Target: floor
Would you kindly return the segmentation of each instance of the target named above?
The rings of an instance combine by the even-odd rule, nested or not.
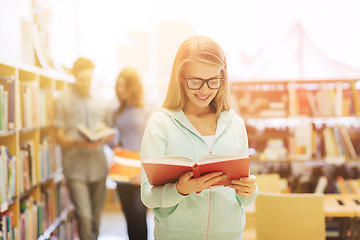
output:
[[[101,222],[100,229],[100,235],[98,240],[128,240],[126,223],[125,218],[122,212],[115,210],[110,211],[104,211]],[[250,225],[254,225],[253,224],[250,218],[248,224],[243,234],[243,240],[256,240],[255,229]],[[148,240],[153,240],[153,232],[154,226],[153,217],[153,212],[149,209],[147,214],[148,232]]]
[[[121,211],[104,211],[102,215],[102,217],[100,227],[100,235],[98,239],[99,240],[128,240],[126,223],[124,215]],[[148,240],[152,240],[154,239],[153,234],[154,225],[153,216],[153,212],[149,209],[147,214],[148,232]]]

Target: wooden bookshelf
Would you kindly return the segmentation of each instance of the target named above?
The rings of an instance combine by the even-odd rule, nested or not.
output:
[[[52,125],[54,117],[54,96],[64,90],[74,82],[73,77],[66,74],[54,71],[48,71],[32,66],[17,66],[0,61],[0,92],[1,96],[0,143],[0,224],[2,237],[6,234],[17,239],[48,239],[52,236],[69,236],[63,232],[67,225],[74,226],[69,220],[73,221],[72,213],[73,209],[60,165],[61,157],[59,147],[55,141],[54,129]],[[5,226],[10,225],[10,232],[5,232]]]
[[[231,88],[237,112],[244,119],[248,134],[251,159],[250,169],[253,175],[275,173],[279,174],[288,192],[295,193],[312,193],[319,191],[333,195],[338,199],[344,196],[349,197],[360,193],[359,173],[360,169],[360,107],[356,100],[360,101],[360,79],[339,80],[285,81],[270,81],[233,82]],[[325,204],[326,216],[327,236],[335,233],[335,237],[341,237],[342,233],[353,232],[344,222],[349,221],[356,227],[356,221],[354,209],[346,212],[350,206],[336,205],[335,201],[331,204]],[[247,222],[244,233],[244,238],[255,239],[255,218],[252,205],[244,209],[247,214]],[[345,128],[350,142],[356,154],[332,152],[337,148],[345,150],[345,146],[340,147],[343,137],[340,132],[340,144],[335,138],[339,133],[338,126]],[[330,136],[331,141],[325,141]]]

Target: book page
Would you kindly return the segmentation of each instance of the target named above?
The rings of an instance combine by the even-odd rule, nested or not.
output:
[[[212,154],[204,156],[198,160],[198,163],[201,164],[211,163],[216,162],[220,162],[224,161],[240,159],[249,158],[249,156],[233,155],[227,155],[215,154]]]
[[[163,156],[151,158],[149,158],[143,161],[144,163],[148,163],[165,164],[173,165],[186,166],[192,166],[195,162],[191,159],[184,156],[177,156],[173,155],[175,156]]]
[[[101,128],[97,126],[95,132],[91,132],[89,128],[83,124],[79,123],[77,126],[78,130],[83,134],[91,141],[97,141],[102,139],[113,134],[115,134],[115,129],[108,127],[104,125]]]

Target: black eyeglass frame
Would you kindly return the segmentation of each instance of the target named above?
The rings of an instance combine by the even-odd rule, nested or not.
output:
[[[202,88],[205,83],[207,84],[208,88],[212,90],[216,90],[220,88],[221,87],[223,82],[223,78],[219,77],[215,77],[215,78],[204,79],[198,78],[185,78],[185,79],[187,82],[187,88],[191,90],[198,90]],[[200,87],[196,88],[190,88],[189,85],[189,80],[198,80],[202,81],[202,85],[201,83]],[[210,87],[209,85],[209,81],[214,80],[216,79],[220,80],[220,84],[219,87],[215,88]]]

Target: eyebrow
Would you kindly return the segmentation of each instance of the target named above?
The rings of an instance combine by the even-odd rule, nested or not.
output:
[[[205,79],[200,77],[195,76],[191,76],[191,75],[188,77],[185,78],[192,79],[197,79],[208,80],[218,78],[220,78],[220,74],[218,75],[216,75],[216,76]]]

